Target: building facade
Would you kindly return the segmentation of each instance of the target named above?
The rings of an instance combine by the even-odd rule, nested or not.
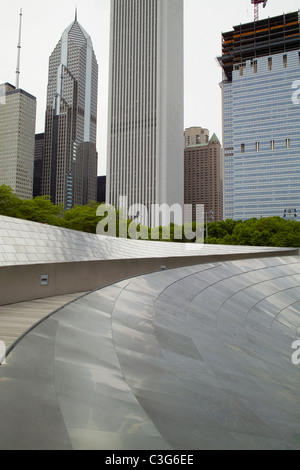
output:
[[[12,85],[6,83],[1,86],[0,117],[0,185],[5,185],[10,186],[17,195],[23,199],[32,199],[33,191],[34,151],[35,139],[36,111],[36,98],[22,89],[17,89]]]
[[[42,191],[43,195],[50,195],[53,203],[58,204],[64,204],[65,209],[69,209],[78,204],[82,205],[86,204],[91,200],[96,200],[97,190],[97,156],[96,143],[97,121],[98,69],[97,62],[90,37],[78,22],[76,13],[75,20],[64,32],[49,60],[49,70],[45,132],[45,138]]]
[[[97,181],[97,202],[101,203],[105,203],[106,201],[106,176],[98,176]]]
[[[299,12],[289,14],[235,27],[233,31],[223,34],[223,55],[219,58],[224,74],[222,85],[223,97],[224,152],[225,164],[225,217],[237,220],[245,220],[253,217],[288,216],[297,220],[300,213],[300,106],[293,98],[300,74],[300,33]]]
[[[43,164],[44,150],[45,134],[41,133],[35,135],[35,140],[34,163],[34,169],[33,192],[33,197],[37,197],[42,195],[42,182]]]
[[[129,206],[141,204],[147,208],[147,214],[140,222],[146,225],[154,226],[167,221],[152,213],[151,209],[154,204],[183,205],[183,182],[184,176],[182,131],[183,127],[183,98],[184,94],[183,81],[183,0],[113,0],[111,11],[110,93],[109,102],[107,179],[107,202],[118,207],[121,196],[127,198]]]
[[[215,133],[209,141],[209,132],[200,128],[192,128],[185,131],[184,170],[184,199],[185,205],[192,205],[192,220],[197,221],[197,206],[203,205],[205,213],[209,214],[209,220],[219,221],[223,219],[223,191],[222,168],[222,147]],[[190,142],[192,142],[192,136],[201,136],[202,134],[204,143],[198,144],[188,144],[187,136],[190,136]]]
[[[190,127],[192,128],[185,129],[184,136],[184,147],[185,149],[190,146],[193,145],[203,145],[208,144],[209,140],[209,131],[208,129],[204,129],[200,127]]]

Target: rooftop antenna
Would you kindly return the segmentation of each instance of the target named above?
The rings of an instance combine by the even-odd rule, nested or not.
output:
[[[76,5],[75,14],[75,20],[77,23],[77,16],[78,10],[77,12],[77,7]]]
[[[19,37],[17,49],[18,49],[17,58],[16,79],[16,89],[19,89],[20,75],[20,62],[21,44],[21,37],[22,19],[22,7],[20,10],[20,14],[19,33]]]

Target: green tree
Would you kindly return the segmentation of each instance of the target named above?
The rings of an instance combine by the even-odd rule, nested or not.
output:
[[[206,241],[207,244],[216,245],[220,244],[220,239],[215,237],[208,237],[208,239]]]
[[[41,223],[52,225],[61,225],[62,220],[64,212],[63,205],[55,205],[51,202],[51,198],[48,196],[40,196],[42,197],[37,197],[30,200],[23,200],[20,211],[21,212],[20,216],[22,219],[29,220],[36,222]]]
[[[5,216],[10,217],[20,218],[22,201],[13,191],[11,187],[4,185],[0,185],[0,214]]]
[[[256,230],[258,229],[254,230],[252,234],[251,233],[250,244],[253,246],[270,246],[271,235],[269,231],[265,229],[261,230]]]
[[[237,221],[227,220],[223,222],[217,222],[209,224],[209,237],[206,243],[216,243],[230,245],[263,246],[290,247],[300,247],[300,223],[293,220],[286,220],[279,217],[268,217],[270,218],[251,219],[244,221]]]
[[[66,228],[78,231],[81,231],[89,233],[96,233],[97,225],[101,219],[96,215],[97,207],[100,205],[96,202],[91,202],[87,205],[78,205],[69,210],[64,212],[61,222],[61,225]]]
[[[14,193],[11,187],[3,185],[0,188],[0,215],[60,226],[70,229],[91,233],[96,233],[98,223],[102,220],[104,224],[111,222],[106,211],[100,211],[101,215],[97,215],[98,202],[93,202],[84,206],[79,205],[68,211],[64,210],[62,205],[56,206],[51,202],[50,197],[46,196],[23,200]],[[244,221],[236,221],[229,219],[225,221],[213,222],[209,223],[209,231],[206,243],[212,244],[285,247],[300,247],[300,223],[294,220],[287,220],[280,217],[268,217],[270,218],[251,219]],[[195,239],[189,240],[184,237],[185,227],[196,232],[196,227],[195,223],[190,226],[182,227],[172,224],[166,228],[160,227],[153,230],[140,224],[137,228],[137,238],[141,235],[143,239],[147,238],[154,240],[190,243],[195,243]],[[128,231],[130,225],[131,233],[135,232],[132,220],[125,220],[117,209],[113,214],[115,222],[116,236],[129,236]]]

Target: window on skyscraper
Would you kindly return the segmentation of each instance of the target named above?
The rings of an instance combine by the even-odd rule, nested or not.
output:
[[[272,58],[269,58],[268,61],[268,68],[270,72],[272,69]]]

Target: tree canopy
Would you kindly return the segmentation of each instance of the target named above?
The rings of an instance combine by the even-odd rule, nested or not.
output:
[[[57,206],[52,203],[50,196],[45,196],[24,200],[18,197],[9,186],[1,185],[0,190],[0,215],[63,227],[69,229],[91,233],[96,233],[99,222],[103,221],[107,215],[104,210],[99,211],[97,216],[98,203],[93,201],[83,206],[78,205],[67,211],[61,205]],[[208,237],[204,242],[212,244],[258,246],[281,247],[300,247],[300,223],[295,220],[290,220],[277,217],[271,217],[241,221],[229,220],[208,223]],[[196,230],[195,223],[190,226],[179,227],[173,224],[168,227],[160,227],[154,230],[139,225],[135,228],[133,220],[124,220],[120,217],[120,213],[116,210],[116,236],[131,236],[137,233],[136,238],[168,241],[173,242],[194,243],[193,234]]]
[[[300,223],[294,220],[289,220],[278,217],[271,217],[269,218],[251,219],[244,221],[239,221],[227,220],[223,222],[217,222],[209,224],[209,236],[206,243],[213,244],[240,245],[251,246],[286,247],[300,247]]]

